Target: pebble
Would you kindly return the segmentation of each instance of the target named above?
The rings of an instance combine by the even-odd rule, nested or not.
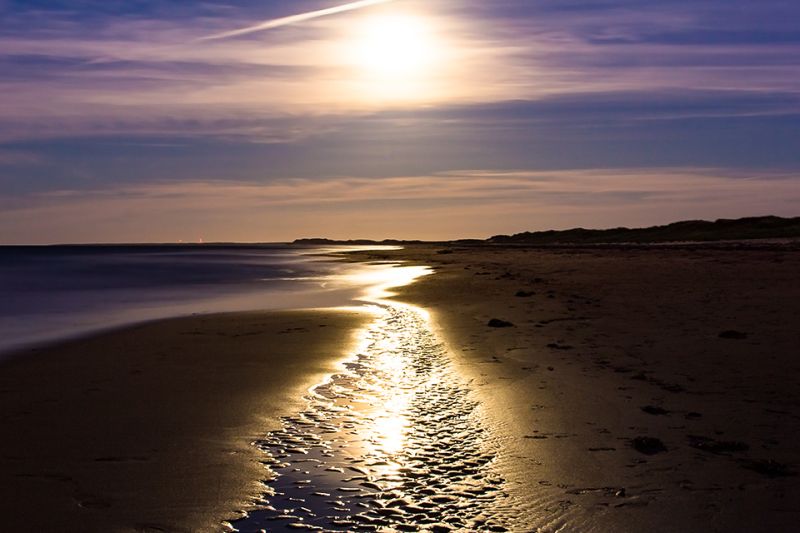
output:
[[[668,450],[661,440],[653,437],[639,436],[632,440],[632,446],[641,453],[648,455],[653,455],[659,453],[665,452]]]

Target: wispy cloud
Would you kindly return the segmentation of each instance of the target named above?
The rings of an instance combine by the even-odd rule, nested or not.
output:
[[[246,117],[292,116],[303,122],[322,113],[358,116],[388,108],[422,108],[518,100],[546,102],[558,97],[586,98],[605,93],[655,96],[681,91],[717,92],[722,96],[736,92],[769,100],[774,93],[800,93],[800,35],[794,39],[790,23],[800,11],[796,3],[768,0],[760,8],[747,7],[743,16],[720,0],[689,6],[684,2],[653,2],[605,1],[592,8],[569,2],[512,0],[486,3],[402,1],[403,9],[423,11],[454,56],[427,80],[430,90],[423,99],[399,102],[379,98],[351,63],[341,41],[353,24],[349,17],[335,17],[286,28],[286,32],[255,34],[252,39],[221,39],[236,34],[355,9],[389,0],[350,3],[250,25],[255,9],[227,2],[229,9],[202,7],[171,13],[165,3],[149,2],[160,6],[159,11],[120,15],[100,9],[9,14],[12,23],[0,25],[0,91],[1,139],[52,135],[53,130],[76,136],[111,131],[150,132],[161,123],[165,136],[173,133],[176,122],[220,123]],[[779,41],[763,39],[764,28],[774,28],[783,36]],[[711,99],[705,99],[710,114],[718,113]],[[241,25],[239,29],[220,33],[221,27]],[[121,2],[113,8],[135,9]],[[709,28],[715,28],[716,38],[708,38]],[[228,137],[230,128],[223,128],[219,135]]]
[[[731,217],[766,214],[795,215],[800,195],[800,174],[732,171],[723,169],[666,168],[650,169],[571,170],[547,172],[527,170],[507,171],[479,170],[377,179],[373,178],[287,179],[269,183],[204,181],[177,183],[159,183],[93,191],[59,190],[9,202],[0,211],[0,242],[19,241],[23,226],[27,240],[140,241],[187,239],[201,234],[207,240],[275,241],[305,236],[446,239],[549,228],[635,226],[669,222],[677,219]]]
[[[266,21],[253,25],[233,30],[210,35],[199,39],[199,41],[204,41],[224,39],[300,23],[310,20],[364,8],[396,1],[397,0],[361,0],[327,8],[283,17]]]

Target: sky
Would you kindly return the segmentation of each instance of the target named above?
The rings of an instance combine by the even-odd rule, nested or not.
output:
[[[272,242],[304,237],[446,239],[576,227],[644,226],[686,219],[711,219],[763,215],[800,216],[800,3],[795,0],[361,0],[229,0],[188,2],[175,0],[0,0],[0,243],[235,241]]]

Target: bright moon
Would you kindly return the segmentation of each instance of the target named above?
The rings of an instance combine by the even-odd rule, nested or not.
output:
[[[355,61],[358,66],[370,74],[390,78],[401,78],[419,76],[433,64],[438,52],[432,29],[423,18],[410,15],[386,14],[365,19],[356,33],[353,52]]]

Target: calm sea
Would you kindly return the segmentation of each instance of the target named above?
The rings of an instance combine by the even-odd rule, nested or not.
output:
[[[353,266],[334,261],[330,254],[354,248],[340,247],[317,248],[282,245],[134,245],[130,246],[86,246],[0,247],[0,351],[150,319],[214,312],[335,306],[347,304],[364,289],[349,276],[341,275]]]

